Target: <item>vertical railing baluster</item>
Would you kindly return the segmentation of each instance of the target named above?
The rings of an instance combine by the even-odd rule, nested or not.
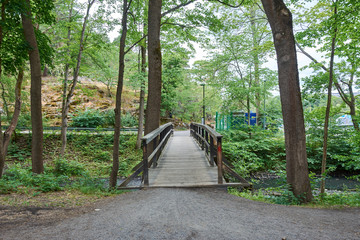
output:
[[[223,182],[223,178],[222,155],[222,137],[217,137],[217,158],[218,174],[218,184],[222,184]]]
[[[201,131],[201,135],[202,137],[201,141],[202,145],[201,143],[201,149],[204,150],[205,142],[204,144],[205,130],[202,126]]]
[[[210,143],[209,141],[210,149],[210,165],[213,166],[214,166],[214,155],[216,154],[214,150],[214,140],[212,136],[210,134]]]
[[[147,145],[146,140],[144,140],[142,141],[143,153],[143,176],[144,186],[149,186],[148,169],[148,160],[147,149]]]
[[[206,155],[209,155],[210,154],[209,150],[209,146],[208,143],[209,145],[209,140],[208,135],[209,137],[208,131],[205,130],[205,142],[208,144],[205,144],[205,151]]]

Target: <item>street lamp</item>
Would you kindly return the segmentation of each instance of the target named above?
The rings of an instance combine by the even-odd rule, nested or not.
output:
[[[205,124],[205,83],[203,83],[199,84],[203,87],[203,108],[202,106],[203,110],[203,115],[201,123],[204,124]]]
[[[265,103],[266,99],[266,80],[264,80],[264,109],[263,124],[263,130],[267,129],[266,128],[266,107]]]

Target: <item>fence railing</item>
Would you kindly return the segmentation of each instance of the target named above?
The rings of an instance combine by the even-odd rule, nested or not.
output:
[[[205,151],[205,154],[211,166],[214,166],[214,163],[216,163],[218,170],[218,184],[223,184],[224,177],[228,182],[231,177],[237,181],[237,183],[226,183],[228,184],[232,184],[246,188],[251,188],[252,186],[242,177],[233,170],[232,171],[233,166],[230,162],[226,160],[222,150],[222,140],[223,136],[210,127],[206,125],[197,123],[191,123],[190,128],[190,132],[191,136],[195,138],[199,145],[200,145],[201,149]],[[226,173],[226,175],[223,174]]]
[[[192,137],[196,140],[201,147],[201,149],[205,151],[205,154],[211,166],[214,166],[215,160],[216,156],[216,164],[218,168],[218,184],[223,184],[223,174],[222,151],[222,135],[218,133],[213,129],[206,125],[197,123],[191,123],[190,128],[190,133]]]
[[[146,135],[142,138],[143,158],[143,178],[144,186],[149,186],[148,169],[149,168],[154,164],[155,168],[157,165],[157,161],[159,157],[169,138],[173,132],[173,125],[172,123],[168,123],[161,126],[157,129]]]
[[[143,160],[133,168],[133,174],[131,175],[120,184],[119,188],[126,188],[127,184],[136,177],[143,171],[142,179],[142,183],[143,181],[145,187],[149,185],[149,179],[148,170],[152,165],[157,166],[157,161],[160,156],[162,151],[166,145],[166,144],[173,132],[173,123],[168,123],[163,125],[146,135],[142,138]]]

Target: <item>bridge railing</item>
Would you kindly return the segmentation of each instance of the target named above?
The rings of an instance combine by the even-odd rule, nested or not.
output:
[[[216,162],[218,169],[218,184],[223,184],[223,173],[222,150],[222,135],[218,133],[213,129],[206,125],[197,123],[190,123],[190,134],[198,143],[205,152],[205,154],[211,166],[214,166],[214,159],[216,155]]]
[[[230,162],[226,160],[222,150],[222,140],[223,136],[207,125],[195,123],[191,123],[190,128],[190,133],[192,137],[194,137],[200,146],[205,152],[205,154],[211,166],[214,166],[214,163],[216,163],[218,170],[218,184],[223,184],[223,179],[225,178],[228,182],[231,177],[237,181],[236,183],[226,183],[231,184],[245,188],[251,188],[252,186],[242,177],[233,170],[232,171],[233,166]],[[226,175],[224,176],[224,172]]]
[[[132,180],[142,172],[143,172],[142,179],[144,186],[149,186],[149,179],[148,170],[152,165],[157,166],[157,161],[168,140],[173,132],[173,123],[168,123],[163,125],[141,138],[142,143],[143,155],[143,160],[133,168],[133,174],[131,175],[120,184],[119,189],[125,189],[128,183]]]
[[[173,123],[168,123],[163,125],[146,135],[142,138],[143,160],[143,178],[144,186],[148,186],[149,184],[148,170],[152,165],[157,166],[157,161],[169,138],[173,133]]]

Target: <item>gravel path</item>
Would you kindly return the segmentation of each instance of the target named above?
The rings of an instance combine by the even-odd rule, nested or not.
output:
[[[132,192],[120,195],[110,202],[98,206],[96,210],[80,216],[66,219],[54,225],[35,227],[31,229],[14,229],[0,233],[0,239],[134,239],[202,239],[206,240],[237,239],[360,239],[360,209],[330,210],[313,209],[266,204],[252,201],[227,194],[223,189],[175,189],[151,189]]]

